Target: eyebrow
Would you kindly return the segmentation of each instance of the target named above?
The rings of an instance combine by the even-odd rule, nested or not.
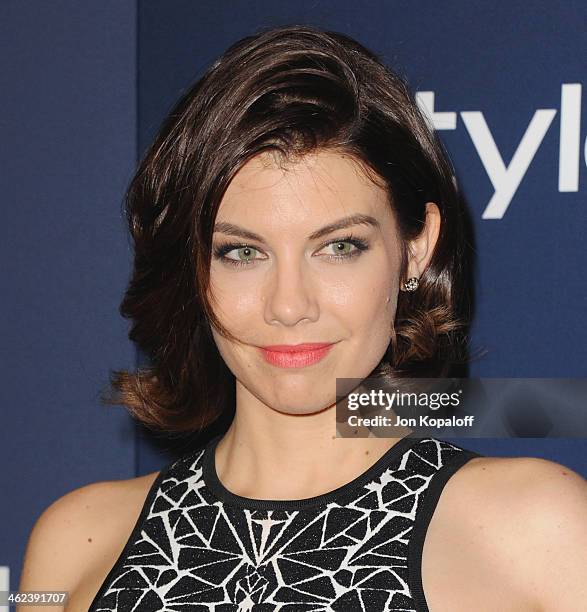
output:
[[[380,224],[374,217],[364,214],[354,214],[342,218],[327,225],[317,230],[309,236],[310,241],[317,240],[335,231],[356,225],[363,225],[380,228]],[[234,224],[226,222],[217,222],[214,227],[214,232],[219,232],[259,242],[263,242],[263,238],[257,234],[253,232]]]

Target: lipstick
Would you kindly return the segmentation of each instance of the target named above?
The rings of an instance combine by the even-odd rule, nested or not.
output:
[[[273,345],[264,347],[260,347],[260,351],[267,362],[278,367],[285,368],[299,368],[308,366],[318,362],[326,356],[334,344],[332,343],[305,343],[296,345]]]

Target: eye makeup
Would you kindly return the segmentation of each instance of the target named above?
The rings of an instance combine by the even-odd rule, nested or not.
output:
[[[341,263],[350,261],[360,256],[364,252],[370,248],[367,241],[352,234],[348,235],[332,240],[324,244],[319,250],[332,245],[345,244],[349,244],[355,247],[355,249],[346,253],[335,255],[325,255],[328,260]],[[253,265],[257,259],[249,260],[250,261],[233,259],[225,256],[230,252],[239,249],[247,249],[252,252],[261,252],[261,250],[248,243],[238,243],[231,242],[219,245],[213,248],[213,254],[214,258],[229,266],[240,267],[247,267]]]

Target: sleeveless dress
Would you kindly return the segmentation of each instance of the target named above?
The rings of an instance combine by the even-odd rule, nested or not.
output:
[[[216,473],[214,454],[220,435],[194,451],[190,451],[160,471],[150,489],[137,522],[121,554],[90,605],[89,612],[211,611],[216,612],[304,612],[333,611],[337,612],[428,611],[422,585],[421,559],[426,531],[442,491],[449,478],[470,459],[482,455],[436,438],[415,438],[410,434],[397,442],[365,472],[348,483],[323,495],[299,500],[257,500],[235,495],[223,486]]]

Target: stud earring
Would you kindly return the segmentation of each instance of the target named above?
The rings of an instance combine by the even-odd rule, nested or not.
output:
[[[410,277],[404,284],[404,290],[408,292],[412,292],[416,290],[417,289],[419,285],[419,281],[418,277]]]

